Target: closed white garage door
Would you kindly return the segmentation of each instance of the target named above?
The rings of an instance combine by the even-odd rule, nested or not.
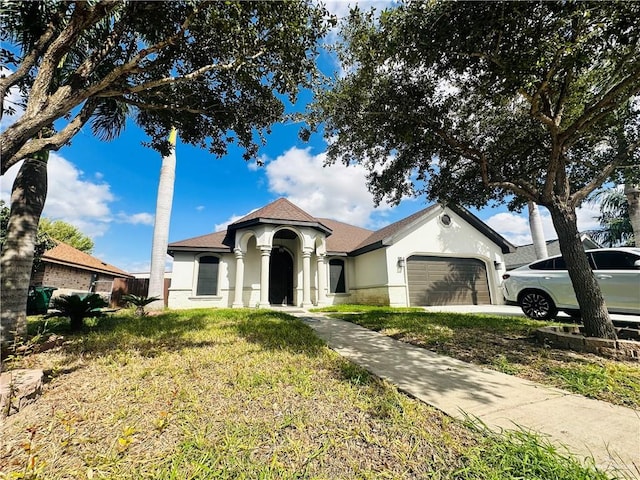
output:
[[[477,259],[424,256],[412,256],[407,259],[407,269],[410,303],[413,306],[444,305],[472,305],[491,304],[491,300],[488,283],[485,263]]]

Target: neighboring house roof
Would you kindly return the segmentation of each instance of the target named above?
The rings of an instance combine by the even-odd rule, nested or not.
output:
[[[200,236],[168,244],[169,255],[176,251],[213,251],[228,252],[233,249],[235,230],[262,223],[272,223],[309,226],[324,231],[327,235],[327,253],[356,255],[380,248],[391,243],[394,236],[398,235],[426,216],[442,207],[436,204],[419,211],[408,217],[374,232],[370,230],[329,219],[313,217],[282,197],[268,205],[251,213],[230,225],[225,231]],[[477,229],[501,248],[503,253],[511,252],[516,249],[513,245],[479,219],[462,207],[448,207]]]
[[[117,277],[132,277],[131,275],[115,266],[106,263],[97,258],[90,255],[62,242],[56,241],[57,245],[46,251],[41,258],[43,262],[53,263],[95,272],[107,274]]]
[[[526,244],[528,245],[518,246],[515,252],[507,254],[504,257],[507,270],[517,268],[528,264],[537,260],[535,249],[533,244]],[[561,253],[558,239],[546,241],[548,256],[560,255]],[[585,249],[590,249],[601,248],[601,246],[586,234],[582,234],[581,238],[583,246]]]

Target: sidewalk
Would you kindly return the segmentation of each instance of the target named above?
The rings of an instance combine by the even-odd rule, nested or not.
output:
[[[478,418],[491,428],[514,429],[518,426],[541,433],[557,444],[566,446],[570,452],[579,458],[593,457],[597,466],[604,470],[618,469],[631,478],[640,478],[640,412],[629,408],[618,406],[576,395],[447,357],[398,341],[348,322],[325,317],[320,314],[291,312],[306,323],[335,351],[379,377],[387,380],[403,391],[455,418],[463,419],[464,413]]]

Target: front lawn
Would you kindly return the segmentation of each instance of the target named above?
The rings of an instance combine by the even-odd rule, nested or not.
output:
[[[634,408],[640,408],[640,366],[639,362],[610,360],[598,356],[551,348],[535,343],[532,332],[537,328],[552,324],[521,317],[512,317],[442,312],[419,312],[381,307],[362,310],[341,306],[341,313],[331,315],[382,333],[402,341],[426,348],[435,352],[531,380],[551,385],[593,398]],[[327,308],[324,312],[334,312],[333,308]]]
[[[34,404],[5,420],[0,428],[0,478],[91,479],[319,478],[542,479],[606,479],[605,474],[583,467],[543,441],[518,431],[500,435],[489,433],[479,425],[464,424],[402,394],[392,386],[373,377],[327,348],[304,323],[285,314],[259,310],[192,310],[141,318],[125,314],[98,319],[79,334],[65,334],[67,343],[52,350],[15,359],[10,367],[42,367],[48,376],[44,395]],[[57,323],[55,329],[64,329],[65,325]],[[32,323],[32,330],[43,324]]]

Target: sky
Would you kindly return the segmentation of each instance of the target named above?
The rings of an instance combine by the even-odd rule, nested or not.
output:
[[[228,155],[220,159],[203,150],[178,142],[176,148],[177,166],[169,238],[172,242],[222,230],[231,222],[281,197],[286,198],[313,216],[330,218],[373,230],[381,228],[428,206],[425,198],[405,199],[396,207],[385,204],[376,207],[365,183],[365,169],[360,166],[323,166],[326,155],[326,141],[317,133],[306,143],[297,138],[301,124],[275,125],[259,155],[264,166],[258,166],[256,161],[244,161],[240,149],[231,148]],[[121,137],[105,143],[94,137],[88,126],[75,136],[70,145],[51,153],[48,170],[48,195],[42,216],[71,223],[95,241],[94,256],[131,273],[149,272],[155,205],[162,157],[156,152],[143,146],[146,136],[137,126],[130,122]],[[470,211],[515,245],[531,244],[527,212],[511,213],[503,206]],[[599,209],[597,205],[584,205],[578,212],[578,226],[581,231],[596,228]],[[11,187],[19,168],[17,164],[0,178],[0,198],[9,203]],[[542,206],[540,210],[546,239],[557,238],[548,212]],[[339,17],[348,12],[349,3],[334,0],[326,5]],[[329,56],[323,54],[321,69],[339,73],[340,68]],[[360,8],[384,8],[388,3],[372,1],[360,1]],[[5,116],[0,125],[1,130],[16,119]],[[166,269],[171,271],[171,262],[168,256]]]

